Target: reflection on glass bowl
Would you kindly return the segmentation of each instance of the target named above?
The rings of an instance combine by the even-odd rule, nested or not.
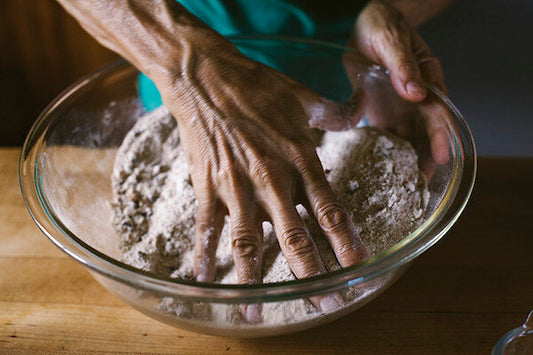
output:
[[[118,237],[111,223],[109,202],[111,198],[110,177],[116,151],[129,129],[146,110],[139,97],[139,72],[126,62],[120,61],[105,67],[81,80],[66,90],[47,107],[34,125],[24,145],[20,162],[20,183],[27,206],[34,220],[48,238],[70,256],[85,266],[105,288],[136,309],[154,318],[180,328],[211,334],[238,337],[259,337],[298,331],[331,321],[351,312],[378,296],[403,273],[411,261],[442,238],[461,213],[472,191],[476,168],[476,155],[472,137],[466,123],[452,103],[433,87],[427,86],[434,101],[439,103],[442,110],[439,117],[427,113],[422,106],[403,101],[394,93],[387,72],[377,67],[366,67],[359,71],[355,80],[367,97],[367,122],[374,125],[373,115],[386,114],[390,122],[403,123],[408,118],[423,128],[438,120],[441,127],[445,127],[448,161],[438,165],[432,157],[427,129],[407,137],[419,155],[421,169],[428,169],[428,184],[430,200],[425,222],[397,245],[357,265],[331,273],[303,280],[259,285],[237,285],[203,284],[172,279],[136,269],[119,261]],[[350,50],[339,46],[318,42],[293,39],[232,38],[239,49],[251,58],[273,66],[307,85],[326,97],[336,100],[344,100],[351,96],[353,82],[344,69],[343,62]],[[291,302],[315,295],[349,290],[358,296],[333,313],[314,312],[286,320],[282,324],[261,322],[249,324],[236,317],[212,321],[194,312],[195,305],[207,305],[220,309],[233,309],[243,304],[268,304],[290,307]],[[162,305],[169,300],[190,305],[191,313],[168,313]],[[380,125],[395,134],[394,126]]]

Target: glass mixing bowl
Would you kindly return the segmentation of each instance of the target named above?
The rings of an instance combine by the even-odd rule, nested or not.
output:
[[[472,190],[476,171],[476,155],[472,137],[466,123],[452,103],[434,87],[427,86],[432,99],[442,107],[431,115],[420,105],[405,102],[395,94],[386,71],[379,67],[355,65],[356,74],[349,78],[343,63],[350,62],[352,51],[343,47],[309,40],[240,37],[231,39],[246,56],[277,68],[330,99],[345,100],[352,94],[352,83],[364,90],[367,106],[365,122],[372,124],[374,115],[384,114],[390,119],[381,127],[397,134],[398,123],[421,128],[403,138],[409,139],[419,156],[419,164],[427,173],[430,200],[424,223],[395,246],[357,265],[312,278],[288,282],[257,285],[200,284],[163,277],[134,268],[119,261],[118,236],[111,224],[111,194],[110,179],[115,153],[129,129],[146,110],[139,97],[139,71],[124,61],[113,63],[82,79],[59,95],[42,113],[32,128],[23,147],[20,162],[20,184],[27,207],[37,225],[50,240],[66,253],[80,263],[108,290],[139,311],[176,327],[214,335],[241,337],[267,336],[297,331],[331,321],[351,312],[378,296],[404,272],[411,261],[442,238],[457,219],[464,208]],[[317,295],[348,291],[357,296],[332,313],[311,312],[292,316],[279,323],[262,321],[249,324],[236,315],[213,321],[196,309],[206,305],[228,314],[245,304],[262,304],[264,309],[281,312],[291,307],[291,303]],[[444,128],[449,156],[448,162],[436,164],[431,157],[429,139],[425,129],[431,121]],[[186,306],[187,312],[169,312],[163,305],[169,302]]]

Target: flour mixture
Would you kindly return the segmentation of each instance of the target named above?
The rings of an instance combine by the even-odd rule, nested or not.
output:
[[[164,107],[142,117],[127,135],[117,154],[112,177],[113,201],[113,223],[121,237],[122,261],[135,267],[169,277],[187,280],[193,280],[194,252],[194,237],[196,204],[184,153],[181,147],[176,122]],[[344,132],[326,132],[317,150],[330,185],[351,214],[363,241],[372,255],[390,248],[412,232],[422,223],[429,196],[424,178],[417,165],[417,156],[410,144],[385,132],[367,127]],[[264,222],[264,252],[263,283],[295,280],[286,260],[281,253],[271,225]],[[238,316],[238,309],[206,304],[192,304],[168,298],[161,301],[160,307],[176,316],[224,322]],[[316,312],[310,303],[304,300],[263,305],[263,322],[275,325],[290,321],[291,317]],[[232,258],[228,218],[217,251],[217,283],[237,283],[237,277]],[[340,267],[330,247],[304,209],[299,206],[298,210],[308,225],[328,270],[334,270]],[[357,295],[345,294],[347,301]]]

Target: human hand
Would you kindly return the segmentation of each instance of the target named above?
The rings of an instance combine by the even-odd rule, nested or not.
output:
[[[353,100],[345,104],[337,104],[323,98],[278,72],[244,57],[233,45],[189,13],[179,2],[170,0],[131,1],[59,0],[65,9],[78,19],[83,27],[104,45],[123,56],[153,80],[160,92],[164,103],[178,121],[182,146],[188,158],[189,168],[198,205],[196,225],[196,279],[201,282],[212,282],[215,276],[215,254],[225,215],[229,214],[231,221],[233,255],[240,283],[261,283],[262,249],[262,221],[268,220],[272,222],[282,250],[296,276],[302,278],[324,273],[325,269],[316,247],[294,206],[302,202],[317,220],[343,267],[359,262],[369,256],[348,213],[336,198],[327,181],[310,135],[309,126],[321,127],[326,124],[337,129],[349,127],[359,120],[362,114]],[[312,302],[323,311],[331,311],[335,306],[334,295],[311,298]],[[254,315],[246,309],[247,318]]]
[[[326,272],[317,249],[295,206],[300,203],[307,207],[310,215],[314,215],[343,268],[364,260],[368,255],[349,214],[334,195],[326,179],[312,140],[308,122],[320,123],[333,118],[339,122],[346,122],[352,119],[352,112],[321,97],[307,88],[275,70],[246,58],[229,43],[212,40],[209,46],[197,46],[187,65],[182,66],[186,71],[177,74],[154,78],[160,90],[165,105],[177,120],[182,144],[188,159],[191,176],[198,206],[196,223],[195,274],[198,282],[213,282],[216,273],[215,258],[218,241],[226,213],[230,215],[233,256],[240,283],[260,283],[262,262],[262,222],[269,219],[272,223],[281,248],[297,278],[305,278]],[[318,299],[317,307],[331,310],[331,301]],[[349,117],[338,118],[341,113],[348,113]]]
[[[430,84],[446,94],[442,70],[440,63],[423,40],[410,26],[399,11],[384,2],[374,0],[362,11],[354,25],[352,36],[348,45],[356,50],[345,54],[344,58],[345,66],[355,90],[364,90],[365,115],[371,125],[394,132],[400,137],[415,143],[425,140],[429,142],[428,155],[422,158],[422,167],[429,178],[432,174],[436,164],[444,164],[449,160],[448,143],[449,132],[447,125],[450,114],[434,94],[426,90],[424,83]],[[377,64],[386,68],[390,74],[392,86],[396,94],[383,92],[382,88],[374,90],[368,83],[361,82],[362,74],[370,63]],[[378,97],[387,94],[389,100],[396,101],[383,105],[383,97]],[[404,101],[415,103],[418,105],[408,105]],[[419,112],[425,119],[420,119]]]

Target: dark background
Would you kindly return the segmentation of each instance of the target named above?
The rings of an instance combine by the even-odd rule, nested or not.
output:
[[[437,18],[420,29],[421,34],[442,61],[451,98],[467,120],[474,134],[479,153],[486,155],[533,156],[533,2],[526,0],[503,1],[460,0]],[[2,117],[0,121],[0,145],[21,145],[32,123],[45,106],[58,94],[71,83],[117,57],[93,41],[54,0],[26,0],[0,1],[1,84],[0,109]]]
[[[473,132],[478,151],[482,155],[533,156],[533,1],[527,0],[495,1],[459,0],[456,4],[424,26],[420,31],[423,37],[442,62],[451,99],[463,114]]]

